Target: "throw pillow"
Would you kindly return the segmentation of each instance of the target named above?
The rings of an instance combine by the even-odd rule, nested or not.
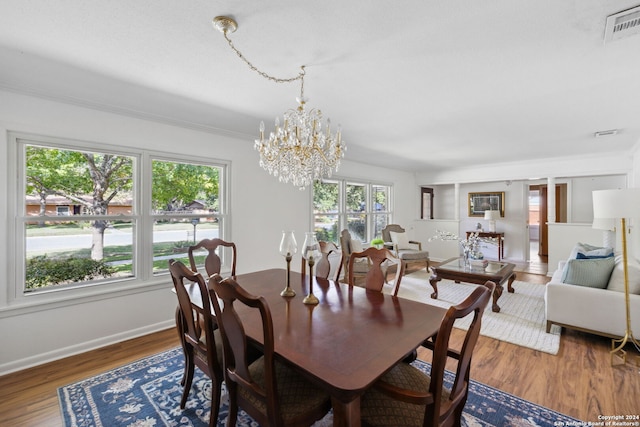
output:
[[[615,260],[612,256],[608,258],[592,259],[569,259],[565,266],[562,277],[562,282],[576,285],[603,289],[607,287],[613,269],[615,264]]]
[[[607,289],[613,291],[624,292],[624,271],[623,269],[622,256],[616,257],[616,262],[608,284]],[[628,261],[628,271],[629,293],[632,294],[640,294],[640,265],[634,261]]]
[[[587,257],[604,256],[608,255],[613,254],[613,248],[607,247],[599,247],[584,243],[578,242],[572,251],[569,257],[571,259],[577,259],[578,253],[581,253]]]
[[[588,255],[581,252],[578,252],[576,258],[577,259],[592,259],[605,258],[614,257],[614,253],[613,252],[607,255]]]
[[[398,250],[412,249],[412,247],[410,243],[406,233],[402,232],[396,232],[390,231],[390,235],[392,240],[392,243],[396,246]]]

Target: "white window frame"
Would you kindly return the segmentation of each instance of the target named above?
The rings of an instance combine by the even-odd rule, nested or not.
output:
[[[366,222],[365,241],[368,242],[377,237],[374,232],[374,217],[377,215],[388,215],[388,224],[392,224],[393,212],[393,195],[394,189],[391,183],[341,177],[342,178],[334,177],[323,180],[323,183],[338,183],[338,238],[341,231],[347,228],[347,219],[351,213],[347,212],[346,201],[346,190],[348,185],[356,185],[365,187],[366,207],[363,213],[366,218]],[[373,186],[384,186],[389,188],[389,191],[386,211],[374,211]],[[314,200],[313,187],[312,187],[310,203],[311,209],[311,224],[315,224]]]
[[[7,188],[9,222],[7,243],[7,278],[14,284],[7,287],[7,303],[12,310],[26,308],[27,312],[43,305],[62,306],[104,298],[104,294],[123,295],[140,292],[150,287],[167,287],[170,283],[167,272],[160,274],[153,272],[153,215],[151,207],[151,195],[152,159],[207,165],[220,168],[219,183],[220,198],[219,231],[221,238],[231,240],[229,200],[231,161],[203,157],[200,153],[195,157],[177,153],[169,153],[133,147],[126,147],[86,141],[82,141],[17,132],[9,132],[7,152],[8,177]],[[28,218],[32,221],[34,217],[27,217],[24,199],[25,190],[24,149],[25,144],[33,144],[74,151],[87,151],[134,157],[133,173],[134,185],[132,189],[133,198],[132,211],[126,218],[136,222],[133,240],[134,273],[133,277],[106,280],[102,279],[71,286],[45,288],[36,292],[24,292],[25,257],[26,237],[23,232],[25,222]],[[84,215],[78,215],[77,220],[85,219]],[[99,218],[91,215],[90,219]]]
[[[66,206],[56,206],[56,215],[59,216],[70,216],[71,212],[71,210],[68,205],[64,205]]]

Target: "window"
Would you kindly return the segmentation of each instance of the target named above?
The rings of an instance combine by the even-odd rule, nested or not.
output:
[[[433,219],[433,206],[434,192],[433,188],[421,187],[421,219]]]
[[[10,139],[13,145],[10,155],[16,156],[18,182],[15,200],[16,232],[12,239],[15,243],[16,298],[48,291],[117,283],[134,285],[167,271],[169,258],[187,260],[187,248],[197,239],[217,237],[226,238],[224,226],[227,214],[225,201],[227,165],[222,162],[191,159],[177,155],[168,156],[143,150],[134,150],[87,143],[26,135],[12,135]]]
[[[152,195],[153,227],[153,270],[155,274],[164,273],[167,268],[166,256],[168,251],[178,252],[184,258],[189,246],[204,238],[225,238],[220,232],[224,219],[221,214],[220,181],[222,169],[215,166],[158,159],[152,159]],[[204,250],[194,253],[196,263],[201,266],[208,251]],[[230,248],[223,249],[219,254],[224,262],[231,257]],[[184,260],[188,265],[188,260]]]
[[[70,215],[70,211],[68,206],[57,206],[56,209],[57,215],[62,216],[66,216]]]
[[[363,241],[368,241],[381,236],[381,230],[389,223],[392,213],[390,209],[391,186],[380,184],[351,182],[346,180],[327,180],[314,182],[313,201],[314,229],[319,240],[331,241],[338,244],[340,231],[347,228],[353,237]]]

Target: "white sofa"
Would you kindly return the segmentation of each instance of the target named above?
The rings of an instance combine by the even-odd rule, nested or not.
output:
[[[619,255],[615,260],[615,265],[605,288],[592,287],[566,283],[562,282],[564,268],[568,261],[560,261],[557,269],[546,286],[545,297],[546,331],[550,333],[550,329],[553,324],[604,336],[619,338],[625,334],[626,326],[626,314],[624,293],[623,268],[621,258]],[[631,328],[636,338],[640,335],[640,267],[637,263],[629,261],[629,270],[630,298],[630,310]]]

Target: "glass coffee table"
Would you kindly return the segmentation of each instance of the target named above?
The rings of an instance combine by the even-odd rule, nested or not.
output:
[[[496,286],[493,295],[493,299],[492,312],[500,312],[500,308],[497,302],[503,291],[503,283],[507,282],[508,292],[513,293],[514,291],[512,284],[516,277],[516,273],[514,272],[515,264],[504,262],[489,261],[485,268],[465,266],[462,258],[452,258],[444,262],[436,267],[432,267],[433,273],[429,281],[434,290],[430,297],[434,299],[438,298],[437,282],[443,279],[453,280],[456,284],[462,282],[483,285],[488,281],[494,282]]]

